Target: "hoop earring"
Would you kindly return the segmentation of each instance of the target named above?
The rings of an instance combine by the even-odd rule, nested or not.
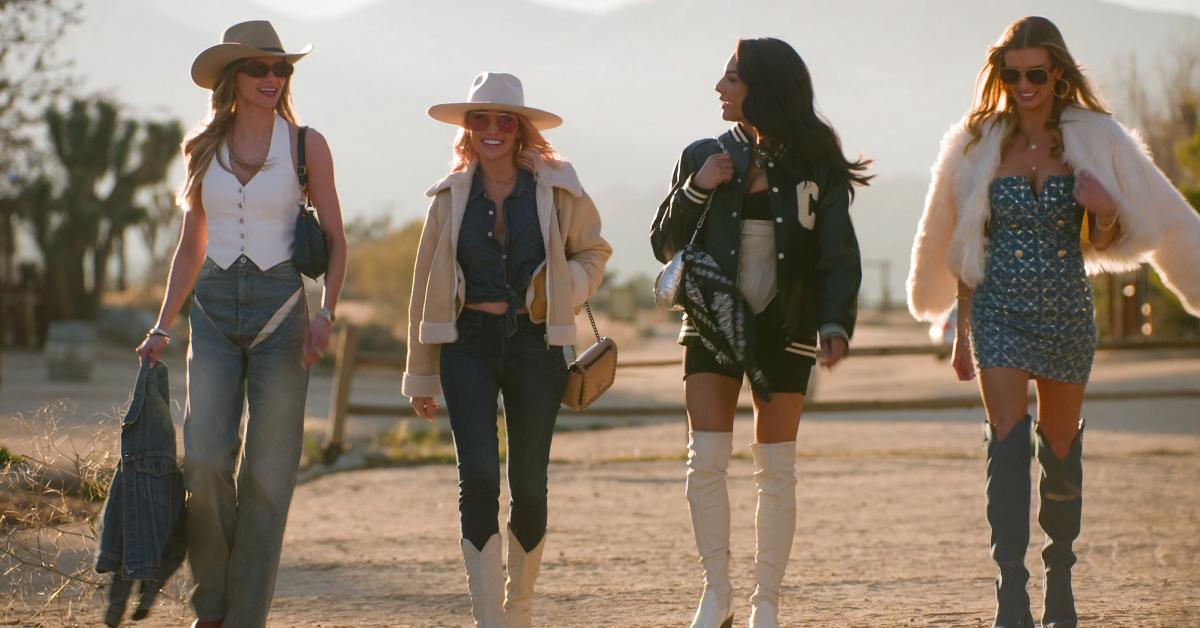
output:
[[[1056,83],[1054,92],[1055,96],[1061,99],[1065,98],[1070,92],[1071,88],[1070,83],[1064,79],[1060,78]],[[1061,90],[1061,94],[1059,89],[1060,85],[1064,85],[1066,86]]]

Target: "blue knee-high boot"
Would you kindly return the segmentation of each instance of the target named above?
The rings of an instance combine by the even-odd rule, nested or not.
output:
[[[1026,586],[1029,576],[1024,560],[1030,537],[1029,516],[1030,508],[1031,419],[1027,414],[1002,441],[998,440],[991,425],[986,426],[987,450],[986,514],[991,530],[991,555],[999,570],[995,585],[997,605],[993,628],[1030,628],[1034,626]]]
[[[1078,622],[1072,590],[1071,569],[1077,559],[1071,545],[1080,532],[1082,503],[1082,466],[1081,462],[1083,429],[1082,423],[1066,457],[1058,460],[1044,434],[1037,433],[1037,456],[1041,465],[1038,521],[1046,536],[1042,552],[1044,567],[1044,607],[1042,622],[1043,628],[1076,628]]]

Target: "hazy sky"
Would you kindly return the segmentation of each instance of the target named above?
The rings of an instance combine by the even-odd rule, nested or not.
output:
[[[379,2],[381,0],[341,0],[337,3],[326,0],[253,0],[258,3],[281,13],[291,15],[299,19],[320,19],[350,13],[359,8]],[[1189,14],[1200,16],[1200,0],[1108,0],[1115,3],[1152,10]],[[591,12],[603,12],[617,7],[649,0],[533,0],[542,4]]]
[[[495,0],[460,2],[361,0],[211,0],[201,3],[165,3],[160,0],[86,0],[83,23],[69,31],[60,51],[83,81],[81,91],[114,97],[134,117],[172,117],[191,127],[205,115],[207,95],[191,83],[185,68],[231,23],[264,16],[273,19],[288,47],[313,41],[318,52],[305,59],[295,93],[302,116],[329,138],[337,156],[339,196],[348,219],[389,216],[397,225],[422,218],[428,203],[422,192],[443,174],[452,130],[424,115],[429,104],[460,98],[481,68],[514,71],[525,80],[529,100],[569,119],[551,138],[584,175],[587,188],[605,215],[605,233],[617,250],[609,266],[621,276],[657,270],[645,241],[646,226],[658,206],[681,146],[722,130],[714,84],[724,67],[733,40],[769,27],[774,35],[799,43],[819,88],[818,109],[835,123],[848,154],[867,153],[879,178],[856,198],[854,210],[865,258],[893,263],[887,283],[899,294],[939,137],[967,107],[985,47],[1011,20],[1033,11],[1059,22],[1092,76],[1122,114],[1130,85],[1158,94],[1164,61],[1172,59],[1171,41],[1200,42],[1200,20],[1137,10],[1173,8],[1200,17],[1200,0],[1126,0],[1118,7],[1109,0],[1007,0],[1000,2],[949,0],[877,0],[843,3],[760,0],[785,16],[779,23],[763,24],[741,4],[724,0],[523,0],[608,14],[576,17],[561,10],[513,12],[517,4]],[[459,18],[464,3],[496,26],[474,35],[473,46],[444,46],[446,32]],[[509,37],[536,17],[548,32],[537,38]],[[885,283],[882,271],[870,270],[868,292]],[[661,35],[678,24],[684,14],[692,27],[666,38]],[[1122,68],[1135,60],[1139,79],[1131,84]],[[933,24],[922,11],[938,11],[946,19]],[[875,92],[888,95],[886,106],[863,95]],[[853,32],[858,42],[847,47],[842,32]],[[182,178],[182,165],[176,162],[170,181]],[[897,56],[910,58],[899,70],[890,60]],[[687,15],[693,6],[705,6],[705,15]],[[821,28],[807,31],[815,16]],[[932,59],[938,70],[925,71]]]

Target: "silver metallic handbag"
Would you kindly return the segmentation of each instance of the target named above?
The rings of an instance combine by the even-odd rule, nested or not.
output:
[[[654,296],[656,305],[669,310],[683,310],[680,300],[680,294],[684,269],[683,254],[686,249],[693,246],[703,225],[712,202],[713,195],[709,196],[703,212],[687,245],[676,252],[670,261],[662,267],[656,278],[654,286]]]

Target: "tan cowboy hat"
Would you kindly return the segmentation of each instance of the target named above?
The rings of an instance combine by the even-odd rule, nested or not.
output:
[[[562,125],[562,119],[553,113],[525,106],[524,101],[523,89],[520,79],[509,73],[483,72],[476,77],[469,91],[466,102],[437,104],[428,109],[428,115],[437,120],[457,126],[462,126],[467,112],[477,110],[502,111],[516,113],[522,115],[538,130],[550,129]]]
[[[192,64],[191,73],[193,80],[198,86],[212,90],[221,72],[228,64],[241,59],[265,56],[281,56],[291,63],[295,63],[311,51],[313,45],[309,44],[299,52],[288,53],[284,50],[279,38],[270,22],[263,20],[256,20],[236,24],[225,31],[220,44],[210,47],[199,54]]]

